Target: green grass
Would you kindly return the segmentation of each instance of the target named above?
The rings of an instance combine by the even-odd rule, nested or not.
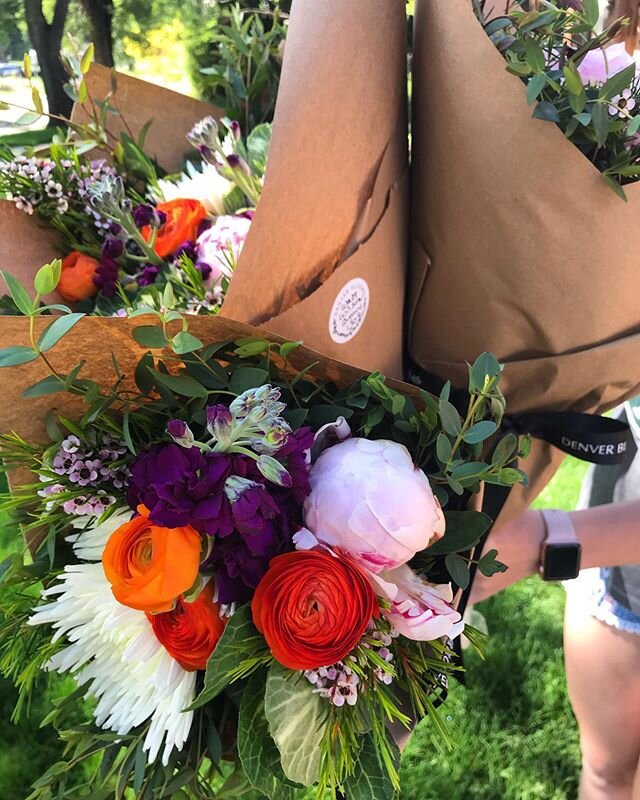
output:
[[[456,746],[452,753],[440,752],[432,743],[426,721],[418,727],[404,755],[402,767],[402,800],[572,800],[576,795],[580,761],[576,725],[567,699],[562,658],[562,621],[564,594],[561,587],[542,584],[536,577],[508,590],[478,606],[486,618],[491,636],[485,662],[472,654],[466,656],[467,686],[453,686],[445,712]],[[8,722],[15,696],[11,685],[0,681],[0,713],[5,722],[0,729],[0,798],[24,799],[29,783],[59,756],[60,748],[49,730],[38,730],[38,723],[47,711],[50,696],[45,689],[32,708],[30,718],[14,729]],[[576,503],[585,466],[569,458],[538,502],[546,506],[572,508]],[[0,521],[0,557],[15,543],[15,533]]]

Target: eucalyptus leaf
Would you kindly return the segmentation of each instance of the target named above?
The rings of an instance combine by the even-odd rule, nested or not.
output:
[[[0,271],[0,273],[7,285],[11,296],[20,312],[28,317],[33,314],[35,310],[35,305],[28,293],[21,283],[8,272]]]
[[[13,346],[0,349],[0,368],[5,367],[15,366],[28,363],[38,358],[38,353],[33,348],[25,346]]]
[[[21,396],[25,398],[33,398],[56,393],[65,390],[65,384],[56,376],[50,375],[25,389],[22,393]]]
[[[497,573],[507,572],[508,566],[496,559],[498,552],[494,548],[483,555],[481,559],[478,562],[478,569],[484,576],[489,577]]]
[[[55,318],[45,329],[40,336],[38,340],[38,349],[42,352],[46,352],[56,345],[85,315],[84,313],[73,313],[71,314]]]
[[[243,366],[236,369],[233,373],[229,382],[229,390],[235,394],[239,395],[249,389],[259,387],[268,382],[269,374],[266,370],[260,368]]]
[[[167,347],[168,341],[163,331],[162,327],[154,325],[146,325],[134,328],[132,332],[132,336],[137,343],[143,347],[148,347],[154,349]]]
[[[187,331],[180,331],[172,338],[172,345],[173,349],[176,354],[186,354],[197,350],[203,347],[203,343],[196,337],[191,334]]]
[[[471,577],[468,562],[456,553],[445,556],[445,564],[446,568],[456,585],[463,590],[467,588],[470,582]]]
[[[480,443],[491,437],[496,432],[497,427],[495,422],[488,420],[483,420],[470,427],[464,434],[463,439],[467,444],[475,444]]]
[[[462,426],[462,420],[456,408],[447,400],[441,398],[439,404],[439,408],[442,426],[445,432],[452,436],[456,436],[460,433]]]
[[[158,370],[152,369],[150,371],[155,378],[157,382],[167,387],[176,394],[184,397],[197,398],[207,398],[209,393],[207,389],[200,383],[192,377],[184,374],[176,375],[166,374]]]

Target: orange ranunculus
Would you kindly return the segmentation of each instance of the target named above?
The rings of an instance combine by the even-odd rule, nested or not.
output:
[[[189,603],[180,598],[175,608],[169,612],[157,614],[147,614],[156,637],[172,657],[187,671],[205,670],[208,659],[214,650],[224,630],[226,623],[220,616],[220,606],[213,601],[214,589],[214,582],[210,580],[194,602]]]
[[[346,657],[357,645],[371,620],[379,615],[379,606],[372,586],[364,573],[355,563],[335,556],[323,550],[290,552],[273,558],[266,574],[259,583],[252,602],[252,614],[255,625],[264,636],[273,656],[280,663],[291,670],[304,670],[333,665]]]
[[[163,226],[159,229],[154,249],[158,256],[165,258],[171,255],[183,244],[188,241],[194,242],[197,238],[200,224],[207,216],[207,212],[204,206],[197,200],[192,199],[178,198],[165,203],[158,204],[155,210],[166,213],[166,220]],[[151,226],[144,226],[141,231],[144,238],[149,241],[151,237]]]
[[[77,251],[73,251],[63,259],[60,278],[56,289],[63,299],[69,302],[76,302],[91,297],[97,293],[98,289],[94,282],[94,277],[99,264],[98,260]]]
[[[128,607],[152,613],[166,612],[172,609],[177,598],[193,586],[198,575],[202,546],[200,535],[190,526],[166,528],[152,524],[148,517],[149,511],[143,506],[138,506],[140,515],[118,528],[108,539],[102,558],[104,571],[117,601]]]

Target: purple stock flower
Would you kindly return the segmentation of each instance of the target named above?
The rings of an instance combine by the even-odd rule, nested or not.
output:
[[[159,269],[156,265],[150,264],[145,264],[140,274],[138,275],[137,282],[140,287],[144,287],[149,286],[155,283],[159,274]]]
[[[158,228],[162,227],[166,221],[166,213],[156,210],[153,206],[146,204],[140,204],[133,209],[132,214],[136,227],[140,229],[149,225]]]
[[[178,247],[174,254],[174,259],[176,260],[182,256],[185,256],[191,260],[195,262],[197,255],[197,251],[195,243],[190,241],[185,241]]]
[[[131,467],[131,478],[127,500],[134,510],[141,503],[150,511],[150,521],[160,526],[175,527],[190,525],[200,532],[212,535],[226,536],[232,533],[234,527],[230,507],[224,492],[224,483],[232,471],[232,458],[222,454],[203,455],[198,448],[185,448],[175,444],[161,445],[138,458]]]
[[[100,264],[97,269],[93,279],[95,284],[105,297],[112,297],[115,293],[119,275],[119,267],[116,261],[107,257],[103,257]]]
[[[115,260],[124,254],[124,243],[122,239],[110,234],[106,236],[101,249],[102,257],[106,259]]]
[[[196,447],[186,448],[176,444],[162,445],[139,457],[132,466],[127,500],[133,509],[142,503],[149,509],[151,522],[170,527],[190,525],[200,532],[216,537],[205,566],[214,570],[219,602],[226,604],[247,600],[267,570],[270,561],[275,555],[293,549],[293,535],[302,525],[302,504],[309,492],[307,455],[313,439],[311,429],[301,429],[291,433],[277,456],[285,461],[292,478],[292,488],[284,489],[268,482],[260,472],[255,459],[243,455],[219,453],[203,453]],[[223,430],[231,415],[225,405],[207,408],[207,422],[210,430],[220,426]]]

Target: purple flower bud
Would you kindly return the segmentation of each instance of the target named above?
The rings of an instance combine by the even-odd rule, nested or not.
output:
[[[229,126],[229,130],[233,138],[237,142],[239,142],[241,138],[241,127],[238,121],[232,120]]]
[[[217,441],[225,441],[231,432],[233,424],[233,419],[229,408],[221,404],[206,407],[207,425],[207,429]]]
[[[194,436],[188,425],[183,420],[173,419],[168,422],[166,429],[169,434],[174,440],[178,444],[186,448],[190,448],[194,446],[195,440]]]
[[[234,170],[237,169],[241,170],[247,177],[251,177],[251,171],[248,165],[244,159],[240,156],[236,154],[230,154],[227,158],[227,163],[230,168]]]
[[[269,481],[281,487],[288,488],[292,487],[292,480],[291,476],[285,467],[281,463],[271,456],[267,455],[261,455],[257,462],[258,471]]]
[[[150,264],[146,264],[137,279],[137,282],[140,287],[145,287],[154,284],[156,281],[159,273],[159,269],[156,265]]]

